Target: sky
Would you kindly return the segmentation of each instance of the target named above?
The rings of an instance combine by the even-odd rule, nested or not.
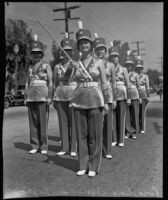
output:
[[[163,2],[92,2],[67,2],[67,6],[80,5],[80,7],[71,11],[71,17],[79,17],[83,22],[83,28],[90,30],[93,38],[96,31],[99,37],[105,37],[107,48],[110,48],[110,41],[117,40],[121,40],[121,43],[128,42],[131,49],[137,49],[136,44],[131,42],[144,41],[144,43],[140,43],[140,48],[145,49],[139,52],[146,55],[140,57],[144,60],[144,68],[145,72],[149,68],[161,71],[161,58],[163,55]],[[45,52],[45,60],[48,61],[53,59],[51,49],[52,40],[39,23],[38,18],[42,21],[54,37],[59,44],[62,39],[65,36],[60,33],[65,32],[65,21],[52,21],[55,19],[64,18],[64,12],[53,12],[53,9],[64,7],[64,2],[21,2],[23,3],[17,2],[11,3],[10,1],[9,5],[5,4],[5,18],[20,19],[24,20],[32,30],[32,34],[37,34],[40,41],[47,45],[47,48]],[[77,20],[69,20],[69,31],[75,32],[70,36],[75,39],[75,35],[78,30]]]

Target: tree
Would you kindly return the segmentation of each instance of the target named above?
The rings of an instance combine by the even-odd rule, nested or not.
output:
[[[6,72],[7,70],[6,77],[6,85],[7,89],[6,90],[10,92],[15,86],[16,89],[17,84],[21,83],[21,84],[25,83],[26,79],[27,70],[28,66],[31,61],[30,53],[31,47],[33,40],[32,31],[28,26],[23,20],[15,20],[8,18],[5,22],[5,27],[6,47]],[[19,50],[16,54],[14,51],[14,47],[17,43]],[[47,46],[43,44],[43,45],[44,50]]]
[[[149,83],[151,88],[152,87],[156,92],[158,90],[159,80],[159,76],[163,75],[162,74],[160,71],[151,69],[149,68],[146,73],[147,74],[149,78]]]

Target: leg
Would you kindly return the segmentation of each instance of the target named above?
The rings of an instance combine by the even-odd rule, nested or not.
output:
[[[59,122],[60,135],[62,143],[61,144],[63,153],[64,152],[68,152],[69,150],[69,140],[68,136],[69,138],[68,118],[68,102],[56,102],[56,104],[55,105],[57,110]]]
[[[89,155],[89,171],[94,171],[98,173],[99,171],[102,155],[102,140],[103,122],[103,110],[102,108],[98,108],[96,109],[92,109],[88,110],[88,131],[89,137],[88,137]]]
[[[70,144],[71,142],[70,148],[70,152],[76,152],[77,151],[76,147],[77,149],[76,133],[75,122],[74,112],[74,108],[72,106],[70,109],[70,118],[69,116],[70,120],[70,125],[71,123],[70,128],[71,126],[70,131]]]
[[[75,123],[77,136],[77,147],[79,162],[79,170],[87,170],[88,166],[89,155],[88,148],[87,137],[88,139],[87,122],[87,110],[83,109],[78,109],[74,108],[75,119]]]
[[[132,126],[131,120],[132,116],[132,106],[131,104],[130,106],[126,104],[126,118],[125,127],[126,133],[128,137],[131,136],[132,136],[132,135],[135,131],[135,130]],[[132,102],[130,103],[132,104]]]
[[[140,133],[139,132],[139,101],[137,100],[133,100],[132,103],[132,125],[136,131],[136,134]]]
[[[38,120],[39,124],[38,129],[39,127],[40,142],[40,146],[41,150],[48,150],[48,144],[47,129],[47,106],[46,102],[40,102],[36,103],[38,104]]]
[[[33,149],[38,149],[39,147],[39,137],[38,132],[37,128],[38,129],[37,108],[37,103],[35,102],[28,102],[28,115],[29,119],[30,135],[30,143]]]
[[[146,122],[145,124],[146,120],[146,113],[147,105],[147,101],[148,100],[144,99],[142,101],[142,124],[141,131],[144,131],[145,134],[145,132]]]
[[[116,125],[117,127],[116,122],[117,124],[116,117],[116,109],[112,109],[112,125],[113,123],[112,128],[112,143],[117,143],[117,134]]]
[[[112,122],[112,118],[113,120],[112,115],[112,104],[109,104],[109,110],[107,114],[107,128],[106,137],[107,135],[106,139],[106,143],[107,155],[111,155],[111,149],[112,135],[112,124],[113,126]]]
[[[125,100],[121,100],[120,102],[119,100],[119,113],[117,113],[119,116],[119,128],[118,126],[119,134],[119,143],[124,143],[125,131],[125,125],[126,111],[126,105]]]

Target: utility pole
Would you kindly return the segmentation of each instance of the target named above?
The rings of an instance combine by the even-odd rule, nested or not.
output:
[[[161,61],[156,63],[160,64],[162,75],[163,73],[163,60],[162,56],[160,57],[156,57],[160,59],[160,60]]]
[[[137,56],[145,55],[147,54],[141,54],[140,51],[142,50],[146,50],[142,48],[140,48],[140,43],[146,43],[143,41],[137,41],[135,42],[130,42],[136,44],[137,46],[137,50],[132,50],[133,54],[135,52],[137,52]]]
[[[67,7],[67,2],[64,2],[64,8],[62,8],[54,9],[53,12],[54,12],[64,11],[65,15],[65,18],[63,19],[53,19],[53,21],[57,21],[64,20],[65,22],[65,32],[69,33],[68,34],[68,38],[70,33],[71,34],[74,32],[69,32],[69,28],[68,24],[69,26],[68,21],[71,20],[76,20],[81,18],[77,17],[71,18],[71,10],[74,9],[78,8],[81,6],[79,5]],[[63,34],[65,33],[60,33]]]

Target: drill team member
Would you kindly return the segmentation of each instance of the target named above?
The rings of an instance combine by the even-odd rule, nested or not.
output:
[[[47,132],[47,126],[49,114],[49,106],[52,102],[52,93],[53,89],[52,78],[52,72],[51,68],[49,64],[43,61],[43,53],[42,44],[38,41],[37,36],[38,35],[34,35],[34,41],[33,46],[31,51],[32,63],[29,67],[29,71],[28,78],[26,84],[26,94],[25,96],[28,108],[28,112],[30,129],[30,142],[32,146],[32,150],[28,152],[32,154],[38,152],[38,150],[40,150],[42,154],[47,154],[48,146],[48,140],[46,130]]]
[[[60,63],[55,66],[54,73],[53,78],[54,76],[54,92],[53,105],[54,107],[57,111],[59,122],[59,126],[61,141],[62,150],[56,154],[62,156],[63,155],[70,152],[71,157],[72,156],[76,156],[76,131],[73,127],[73,131],[72,128],[72,123],[74,123],[72,112],[72,108],[70,108],[70,101],[73,95],[73,91],[75,87],[75,83],[70,80],[66,83],[68,84],[63,84],[63,82],[66,78],[65,77],[66,72],[68,72],[68,68],[70,63],[69,59],[64,53],[62,63]],[[61,42],[61,46],[67,53],[71,58],[72,56],[72,45],[73,40],[68,38],[68,33],[65,33],[65,37]]]
[[[116,126],[117,140],[118,146],[122,147],[123,145],[124,147],[125,128],[126,109],[126,103],[130,104],[130,99],[127,99],[127,92],[129,85],[129,79],[127,69],[122,67],[119,63],[119,49],[116,47],[114,47],[112,42],[111,41],[111,46],[109,49],[109,60],[113,63],[115,67],[116,77],[117,91],[117,95],[116,99],[117,101],[117,105],[115,110],[116,114],[116,119],[114,119],[114,124],[116,120]]]
[[[107,114],[106,113],[104,117],[103,136],[103,141],[104,149],[103,147],[104,153],[106,158],[110,159],[112,158],[111,151],[112,134],[112,130],[113,122],[112,124],[113,118],[113,108],[114,110],[116,106],[116,102],[114,96],[115,96],[114,92],[116,87],[115,72],[114,65],[108,61],[107,62],[107,58],[105,56],[107,52],[106,44],[105,43],[105,39],[103,38],[98,37],[98,35],[99,34],[95,33],[94,47],[95,53],[97,56],[98,57],[104,61],[106,75],[106,79],[108,86],[108,98],[109,110]]]
[[[143,65],[143,59],[142,61],[139,55],[137,61],[136,59],[136,64],[135,69],[138,74],[139,78],[140,87],[139,88],[139,98],[142,99],[142,104],[140,104],[139,120],[140,128],[140,133],[144,134],[145,132],[145,127],[146,115],[147,103],[148,105],[150,95],[149,90],[149,79],[147,74],[145,74],[142,72],[144,68]]]
[[[127,51],[126,61],[125,62],[125,66],[127,69],[129,77],[129,82],[130,84],[128,90],[128,99],[131,99],[131,105],[126,105],[126,131],[125,138],[131,137],[136,140],[136,136],[139,132],[139,101],[142,99],[139,99],[139,95],[138,91],[139,87],[139,79],[138,74],[134,71],[134,63],[132,55],[131,56],[130,51]]]
[[[90,31],[83,28],[82,22],[78,21],[79,29],[76,34],[77,42],[77,46],[78,50],[82,53],[81,59],[77,62],[72,62],[72,67],[75,68],[75,75],[77,83],[77,87],[74,91],[74,95],[72,99],[72,105],[74,108],[75,118],[77,137],[77,144],[79,160],[79,170],[76,174],[80,176],[83,175],[88,171],[88,176],[91,177],[95,176],[99,172],[102,155],[102,140],[103,118],[103,109],[108,110],[108,100],[107,102],[108,88],[106,82],[105,70],[104,69],[104,64],[102,60],[94,57],[92,53],[93,49],[93,44]]]

